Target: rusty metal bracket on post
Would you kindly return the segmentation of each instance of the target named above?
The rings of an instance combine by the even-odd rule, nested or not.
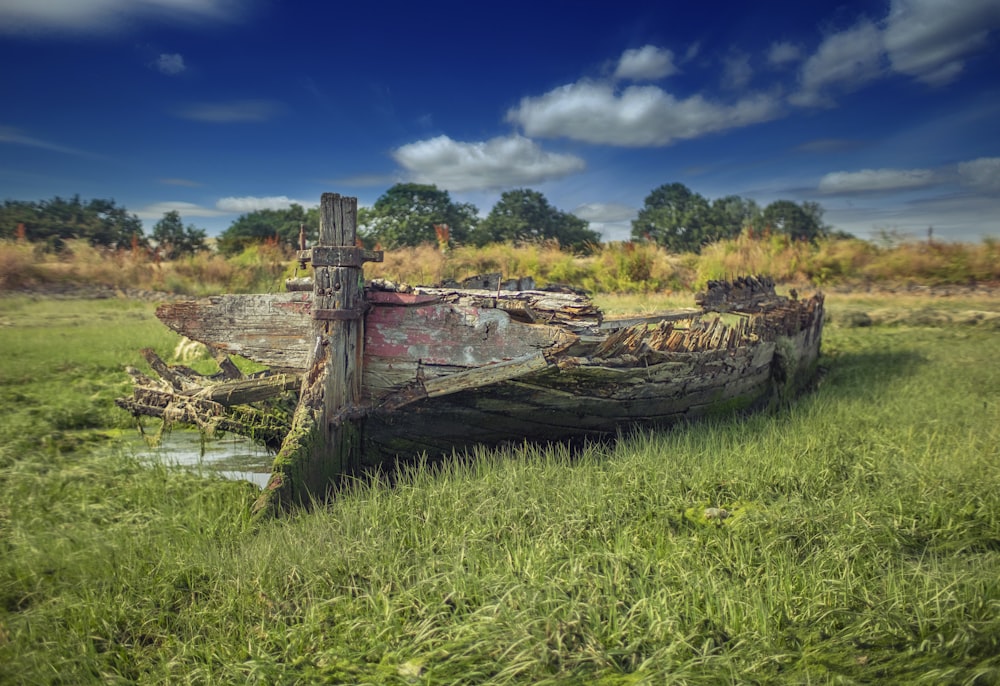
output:
[[[367,307],[362,309],[318,309],[313,311],[312,316],[314,320],[329,321],[349,321],[363,318],[367,311]]]
[[[384,257],[383,251],[372,251],[357,247],[331,246],[316,246],[309,250],[300,251],[298,257],[301,263],[311,262],[314,268],[327,266],[360,268],[364,262],[382,262]]]

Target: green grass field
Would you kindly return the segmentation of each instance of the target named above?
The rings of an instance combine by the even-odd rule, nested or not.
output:
[[[563,448],[516,447],[430,467],[408,467],[393,484],[361,481],[329,504],[279,520],[251,520],[252,486],[180,469],[146,465],[128,452],[120,435],[133,424],[111,401],[129,390],[123,364],[141,366],[140,347],[151,346],[169,359],[177,339],[152,318],[152,306],[124,301],[0,299],[0,684],[177,683],[524,683],[677,684],[763,683],[1000,684],[1000,333],[990,317],[968,319],[963,312],[1000,313],[1000,300],[875,302],[833,297],[824,342],[824,374],[816,390],[786,408],[658,432],[638,432],[573,455]],[[851,327],[850,311],[929,309],[950,316],[913,322],[902,316]],[[622,312],[650,308],[649,298],[634,302],[606,298],[601,304]],[[706,518],[708,508],[725,508],[729,518]]]

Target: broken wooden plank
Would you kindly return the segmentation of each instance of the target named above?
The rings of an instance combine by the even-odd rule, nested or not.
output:
[[[311,334],[311,294],[298,292],[277,294],[235,295],[214,296],[197,300],[163,304],[157,310],[157,317],[173,330],[187,337],[204,343],[214,350],[239,355],[268,366],[280,368],[305,369],[312,339]]]
[[[690,318],[701,313],[702,310],[694,308],[687,308],[674,311],[651,315],[635,317],[610,319],[605,319],[598,328],[602,331],[613,331],[634,326],[657,324],[663,322],[676,321]]]
[[[210,384],[195,392],[191,392],[191,396],[216,402],[226,407],[257,402],[273,397],[287,391],[300,389],[302,377],[295,374],[277,374],[268,376]]]
[[[475,388],[487,387],[497,383],[521,377],[546,368],[551,364],[540,350],[512,360],[466,370],[428,380],[418,380],[408,387],[383,400],[379,408],[382,410],[397,409],[421,399],[439,397]]]
[[[169,383],[177,390],[183,390],[186,388],[190,388],[194,385],[190,380],[185,378],[167,365],[157,354],[152,348],[145,348],[141,350],[141,354],[153,370],[163,379]]]

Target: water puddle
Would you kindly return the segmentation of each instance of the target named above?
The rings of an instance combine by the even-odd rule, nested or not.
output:
[[[158,445],[150,445],[146,438],[137,436],[128,443],[136,456],[171,465],[199,467],[216,472],[224,478],[249,481],[262,488],[266,485],[271,473],[271,468],[274,455],[262,446],[246,438],[232,434],[222,434],[213,438],[205,438],[199,431],[175,429],[163,435]]]

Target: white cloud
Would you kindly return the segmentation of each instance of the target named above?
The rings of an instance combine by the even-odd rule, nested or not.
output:
[[[866,169],[855,172],[837,172],[826,174],[819,183],[819,190],[824,193],[833,194],[852,194],[912,190],[929,186],[939,181],[934,171],[927,169]]]
[[[294,203],[306,208],[318,205],[317,201],[305,201],[292,199],[285,196],[276,196],[262,197],[250,196],[234,197],[220,198],[216,203],[216,208],[221,211],[229,213],[247,213],[262,210],[276,210],[287,209]]]
[[[1000,157],[992,157],[990,158],[980,158],[958,164],[957,168],[962,181],[970,185],[990,191],[1000,192]]]
[[[638,212],[635,208],[615,203],[586,203],[572,210],[572,214],[588,222],[590,229],[599,233],[605,242],[629,240],[631,235],[631,221],[637,216]]]
[[[952,81],[964,69],[964,57],[988,45],[990,32],[1000,27],[1000,0],[965,0],[950,3],[937,0],[893,0],[884,31],[885,46],[894,70],[913,76],[931,85],[941,85]]]
[[[240,18],[249,4],[246,0],[1,0],[0,5],[0,33],[14,34],[19,33],[108,33],[118,30],[139,19],[167,19],[194,22],[209,20],[230,20]]]
[[[158,70],[165,75],[175,75],[181,73],[187,69],[182,55],[178,54],[160,54],[155,63]]]
[[[16,127],[0,126],[0,144],[4,143],[20,145],[38,148],[60,153],[88,157],[97,157],[91,153],[71,147],[61,145],[31,136]]]
[[[273,101],[265,100],[243,100],[224,103],[203,103],[187,106],[176,111],[176,116],[187,119],[212,123],[255,122],[261,122],[269,120],[281,113],[283,109],[281,104]]]
[[[783,66],[789,63],[799,61],[802,56],[802,51],[800,46],[787,42],[774,42],[770,47],[767,54],[767,61],[769,65],[777,67]]]
[[[723,59],[723,66],[722,87],[732,90],[742,90],[749,84],[753,73],[750,64],[750,59],[749,55],[741,53],[735,53]]]
[[[618,79],[643,80],[654,80],[674,74],[678,71],[673,62],[674,58],[672,51],[664,49],[651,45],[646,45],[641,48],[626,50],[622,55],[615,70],[614,77]]]
[[[732,105],[715,104],[698,95],[680,100],[659,88],[651,86],[630,86],[619,94],[607,83],[581,81],[559,87],[541,96],[523,98],[518,106],[507,113],[507,120],[521,125],[528,136],[557,137],[562,136],[591,143],[635,147],[668,145],[678,139],[691,139],[713,132],[736,128],[777,118],[781,113],[778,101],[770,96],[758,95],[744,98]]]
[[[166,213],[172,211],[176,211],[183,217],[215,217],[227,214],[226,212],[204,207],[194,203],[178,201],[166,201],[150,204],[135,213],[140,219],[149,220],[158,220]]]
[[[792,104],[804,106],[829,106],[831,102],[827,94],[829,90],[850,92],[883,75],[882,58],[882,34],[874,24],[867,20],[863,20],[851,29],[830,35],[822,42],[817,51],[805,63],[800,74],[800,90],[788,99]]]
[[[581,219],[591,222],[618,222],[635,218],[639,212],[634,208],[623,205],[611,203],[588,203],[579,206],[572,211],[573,214]]]
[[[493,138],[484,142],[460,142],[443,135],[401,146],[392,153],[395,160],[408,171],[421,183],[432,183],[452,191],[496,189],[538,183],[563,177],[583,170],[586,164],[581,158],[571,155],[546,152],[536,143],[520,135]]]

